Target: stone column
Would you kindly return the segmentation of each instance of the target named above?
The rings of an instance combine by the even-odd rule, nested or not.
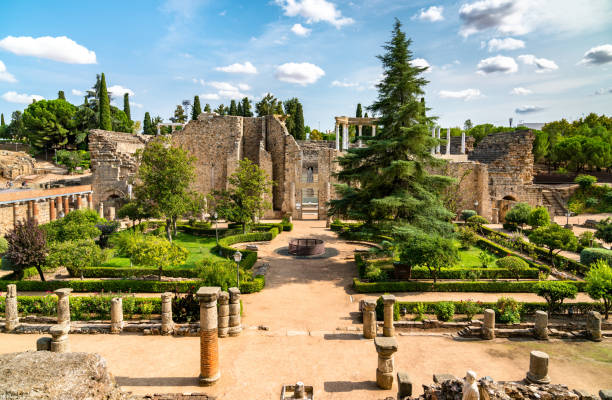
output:
[[[384,389],[391,389],[393,384],[394,376],[393,377],[394,363],[393,355],[398,349],[398,345],[396,339],[393,337],[376,337],[374,340],[375,347],[378,354],[378,366],[376,370],[376,381],[379,388]]]
[[[440,127],[436,127],[436,139],[440,140]],[[436,154],[439,154],[440,152],[440,145],[438,141],[438,144],[436,146]]]
[[[69,213],[69,196],[63,196],[63,205],[64,213],[67,214]]]
[[[56,218],[56,210],[55,203],[54,199],[49,199],[49,217],[50,221],[54,221]]]
[[[99,206],[98,212],[100,217],[103,218],[104,218],[104,206],[103,202],[100,202],[98,208]]]
[[[219,293],[218,302],[218,337],[227,337],[229,332],[230,307],[229,304],[229,296],[228,292],[223,291]]]
[[[88,193],[87,196],[87,203],[88,203],[87,207],[90,209],[94,208],[93,207],[93,198],[92,193]]]
[[[50,351],[60,353],[69,352],[69,347],[68,334],[70,330],[70,323],[64,323],[60,324],[51,326],[49,331],[52,337],[50,345]]]
[[[433,146],[431,149],[431,154],[434,155],[436,151],[436,146]],[[432,138],[436,139],[435,138],[435,127],[432,127]]]
[[[82,207],[82,195],[78,194],[76,198],[76,206],[77,210],[80,210]]]
[[[486,309],[484,312],[484,321],[482,327],[482,338],[486,340],[491,340],[495,338],[495,314],[494,310],[490,309]]]
[[[162,320],[161,331],[162,335],[167,335],[173,333],[174,327],[172,313],[172,293],[166,292],[161,295],[161,322]]]
[[[447,128],[446,143],[446,155],[450,155],[451,153],[451,143],[450,128]]]
[[[214,384],[220,378],[219,363],[217,322],[218,324],[217,309],[217,298],[220,291],[220,287],[201,287],[197,293],[200,305],[200,371],[199,382],[200,386],[206,386]]]
[[[376,135],[376,125],[372,125],[372,137],[375,137]]]
[[[70,325],[70,315],[69,294],[74,290],[70,288],[63,288],[53,291],[58,296],[57,311],[57,320],[58,324],[65,324]]]
[[[108,220],[110,221],[114,221],[115,219],[115,207],[111,206],[109,207],[108,208]]]
[[[238,288],[234,287],[228,289],[230,298],[229,303],[229,336],[237,336],[241,333],[242,329],[241,325],[240,304],[240,292]]]
[[[32,218],[36,221],[38,221],[39,217],[39,210],[38,203],[35,201],[31,201],[32,209]]]
[[[528,381],[538,384],[546,384],[550,383],[550,377],[548,376],[548,372],[549,358],[548,354],[540,351],[531,351],[530,356],[530,361],[529,370],[526,376]]]
[[[536,311],[535,320],[534,335],[537,339],[548,340],[548,316],[547,312],[543,311]]]
[[[62,201],[61,200],[61,196],[60,196],[54,199],[56,205],[56,209],[58,214],[63,211]],[[65,215],[65,210],[64,213]]]
[[[111,333],[120,333],[123,328],[123,315],[122,302],[122,298],[113,298],[111,301],[111,327],[110,329]]]
[[[462,132],[461,137],[461,154],[465,154],[466,153],[465,144],[466,134],[463,130]]]
[[[19,324],[17,293],[16,284],[8,284],[7,287],[5,311],[6,322],[5,327],[6,332],[10,332],[14,330]]]
[[[594,341],[602,341],[601,322],[602,318],[600,313],[595,311],[590,311],[587,315],[586,327],[587,337]]]
[[[375,308],[376,304],[374,301],[368,300],[364,300],[363,321],[363,336],[367,339],[372,339],[376,337],[377,329]]]
[[[295,183],[296,182],[292,181],[290,183],[290,201],[289,208],[293,216],[293,212],[295,209],[296,200],[295,193]]]
[[[394,310],[394,305],[396,300],[394,295],[383,295],[382,297],[384,305],[384,316],[383,335],[386,337],[394,337],[394,324],[393,326],[394,320],[393,316]]]
[[[335,130],[336,146],[336,150],[339,151],[340,151],[340,138],[339,125],[337,122],[335,125]]]
[[[362,125],[358,125],[358,146],[361,147],[362,147],[362,138],[361,140],[362,132]]]
[[[13,227],[14,229],[18,220],[18,209],[19,203],[15,202],[17,203],[13,203],[12,207],[13,211]]]

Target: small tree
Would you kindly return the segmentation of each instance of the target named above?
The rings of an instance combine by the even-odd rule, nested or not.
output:
[[[472,246],[476,244],[478,240],[478,236],[472,227],[468,226],[458,228],[457,236],[461,244],[461,249],[468,249]]]
[[[595,300],[600,300],[603,302],[606,321],[609,317],[609,312],[612,307],[612,269],[606,261],[600,259],[595,262],[585,276],[586,286],[585,290],[590,297]]]
[[[577,247],[578,242],[572,231],[572,230],[564,228],[555,223],[551,223],[545,226],[540,227],[532,231],[529,235],[529,240],[533,243],[539,246],[543,246],[547,248],[553,264],[554,266],[554,250],[560,250],[575,251]]]
[[[537,295],[542,297],[547,301],[549,315],[559,307],[561,306],[564,300],[568,298],[572,299],[576,298],[577,290],[576,286],[568,283],[556,281],[544,281],[536,284],[534,290]]]
[[[534,229],[539,227],[544,226],[550,223],[550,216],[547,209],[543,206],[539,206],[532,210],[529,214],[527,223]]]
[[[239,164],[239,168],[227,179],[231,189],[220,191],[214,191],[212,195],[216,198],[217,204],[216,209],[219,216],[233,222],[241,223],[243,227],[243,232],[246,232],[246,226],[258,217],[261,218],[266,210],[270,208],[271,204],[265,200],[265,196],[270,194],[273,183],[269,178],[265,171],[248,159],[242,159]]]
[[[589,189],[597,182],[597,178],[594,176],[582,174],[580,174],[575,178],[574,182],[578,184],[583,192],[585,192]]]
[[[106,222],[105,220],[99,217],[98,213],[95,210],[85,209],[83,210],[75,210],[68,213],[65,217],[48,223],[41,226],[41,229],[45,230],[47,240],[50,242],[60,241],[59,242],[84,239],[94,239],[100,236],[101,232],[95,225]]]
[[[522,228],[524,224],[528,224],[528,219],[532,209],[527,203],[516,203],[511,210],[506,213],[505,218],[506,222],[514,224]]]
[[[197,120],[198,116],[202,113],[200,100],[198,95],[194,96],[192,111],[191,119],[193,120]]]
[[[500,268],[506,269],[515,277],[518,282],[522,271],[528,268],[529,266],[525,261],[518,257],[514,256],[507,256],[496,260],[496,265]]]
[[[435,285],[439,274],[441,267],[449,267],[456,263],[459,259],[457,250],[452,240],[436,234],[427,234],[419,230],[409,227],[396,230],[393,235],[396,237],[395,243],[399,243],[399,252],[400,262],[407,264],[413,267],[418,266],[426,266]]]
[[[142,266],[146,266],[158,268],[158,278],[161,279],[163,268],[175,265],[181,265],[185,263],[189,252],[186,249],[163,238],[155,236],[147,236],[138,242],[130,258],[133,264]]]
[[[41,281],[46,281],[42,269],[46,259],[48,251],[45,231],[40,228],[35,219],[29,219],[24,222],[17,221],[14,228],[6,237],[8,244],[6,255],[16,272],[21,272],[25,269],[31,267],[35,267],[39,274]]]
[[[597,223],[596,228],[595,237],[601,240],[607,244],[612,243],[612,219],[609,217]]]

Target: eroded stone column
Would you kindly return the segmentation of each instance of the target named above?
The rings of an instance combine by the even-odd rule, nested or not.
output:
[[[55,203],[54,199],[49,199],[49,219],[50,221],[54,221],[56,218],[56,210]]]
[[[482,328],[482,338],[486,340],[491,340],[495,338],[495,314],[494,310],[490,309],[486,309],[484,312],[484,320]]]
[[[219,365],[218,342],[218,332],[217,299],[220,291],[220,287],[201,287],[197,293],[200,305],[200,371],[199,382],[200,386],[208,386],[214,384],[220,377]]]
[[[335,127],[336,149],[338,151],[340,151],[340,143],[339,126],[337,122],[335,125]]]
[[[382,297],[384,305],[384,315],[383,336],[390,337],[394,336],[394,320],[393,316],[394,306],[396,300],[394,295],[383,295]]]
[[[378,354],[378,366],[376,370],[376,381],[379,388],[384,389],[391,389],[393,384],[394,376],[393,377],[394,363],[393,355],[398,349],[398,345],[396,339],[393,337],[376,337],[374,340],[375,347]]]
[[[347,123],[343,125],[343,139],[344,143],[343,147],[343,151],[347,151],[349,147],[350,140],[349,133],[349,124]]]
[[[123,328],[123,315],[122,302],[122,298],[113,298],[111,301],[111,333],[120,333]]]
[[[238,288],[234,287],[228,289],[230,298],[229,301],[229,336],[237,336],[242,332],[240,309],[240,292]]]
[[[534,334],[537,339],[548,340],[548,316],[547,312],[539,310],[541,311],[536,311],[535,320]]]
[[[602,317],[600,313],[595,311],[591,311],[587,313],[586,328],[588,338],[594,341],[602,341],[601,324]]]
[[[108,218],[106,218],[110,221],[114,221],[115,219],[115,207],[111,206],[112,207],[108,207]]]
[[[52,326],[49,331],[52,337],[50,345],[50,351],[53,352],[63,353],[64,352],[69,352],[69,345],[68,334],[70,330],[70,322],[66,323],[58,324]]]
[[[447,132],[446,139],[447,140],[446,145],[446,155],[450,155],[451,153],[450,149],[451,147],[451,143],[450,128],[447,128]]]
[[[58,296],[57,311],[57,320],[58,324],[66,324],[70,325],[70,315],[69,294],[74,290],[70,288],[63,288],[53,291]]]
[[[5,310],[6,321],[5,328],[6,332],[10,332],[14,330],[19,324],[18,308],[16,284],[8,284],[7,287],[6,299]]]
[[[440,139],[440,127],[436,127],[436,137],[439,141]],[[439,154],[440,152],[440,145],[438,141],[438,144],[436,146],[436,154]]]
[[[528,381],[539,384],[545,384],[550,383],[550,377],[548,376],[548,372],[549,358],[548,354],[540,351],[531,351],[530,356],[530,361],[529,370],[526,376]]]
[[[465,154],[466,153],[465,142],[466,137],[466,133],[462,131],[461,138],[461,154]]]
[[[99,216],[102,218],[104,218],[104,206],[103,202],[100,202],[98,208],[99,206],[98,210]]]
[[[376,303],[370,300],[365,300],[363,304],[364,304],[363,317],[363,336],[368,339],[372,339],[376,337],[377,330],[375,309]]]
[[[162,320],[161,331],[162,335],[172,334],[174,330],[174,326],[172,314],[172,293],[166,292],[161,295],[161,322]]]
[[[358,146],[361,147],[362,147],[362,138],[361,140],[362,132],[362,125],[358,125]]]
[[[230,307],[229,304],[229,294],[223,290],[219,295],[218,302],[218,337],[227,337],[229,332]]]

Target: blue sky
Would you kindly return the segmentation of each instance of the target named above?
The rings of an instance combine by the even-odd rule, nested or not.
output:
[[[43,2],[28,0],[4,0],[0,16],[0,110],[8,121],[13,110],[23,110],[33,97],[55,99],[59,90],[64,90],[69,101],[80,105],[83,92],[93,85],[96,73],[105,72],[108,86],[118,95],[128,90],[131,95],[133,119],[141,120],[146,110],[167,120],[178,103],[197,94],[214,107],[246,95],[256,101],[269,91],[282,100],[296,96],[303,102],[306,122],[312,128],[333,129],[334,115],[354,115],[357,102],[368,106],[376,96],[375,84],[382,76],[378,59],[396,17],[402,21],[404,30],[413,41],[412,49],[417,63],[429,65],[426,100],[442,126],[461,126],[468,117],[475,123],[506,124],[511,116],[515,121],[542,122],[563,118],[574,119],[591,112],[612,114],[612,3],[608,0],[480,0],[476,1],[372,0],[366,2],[337,0],[213,1],[201,0],[146,1],[142,0],[90,2],[77,1]]]

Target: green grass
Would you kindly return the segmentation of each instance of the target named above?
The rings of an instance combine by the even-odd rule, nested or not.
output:
[[[198,237],[186,233],[180,232],[173,238],[173,242],[185,247],[189,253],[185,264],[168,267],[169,269],[176,268],[193,268],[202,260],[206,258],[211,259],[217,259],[219,260],[226,259],[211,252],[216,244],[216,239],[207,237]],[[104,267],[127,268],[131,267],[129,258],[121,257],[114,257],[102,265]]]
[[[499,257],[489,252],[475,246],[471,246],[469,249],[465,250],[460,249],[459,252],[460,261],[456,265],[456,267],[473,268],[481,268],[482,266],[481,262],[479,258],[479,254],[483,251],[493,256],[496,261]],[[494,261],[487,266],[491,267],[495,267],[495,263]]]

